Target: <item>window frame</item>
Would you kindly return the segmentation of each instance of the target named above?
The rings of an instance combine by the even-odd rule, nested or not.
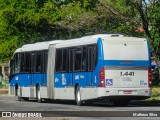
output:
[[[88,57],[87,52],[88,54],[87,50],[87,46],[86,45],[84,46],[83,44],[82,49],[82,62],[81,71],[87,71],[88,59],[87,61]],[[84,47],[86,49],[85,54],[85,60],[84,58],[85,61],[85,65],[83,70],[83,64],[84,52]]]
[[[62,64],[63,56],[63,52],[61,48],[59,49],[60,48],[56,49],[55,63],[55,72],[58,73],[62,72]],[[61,61],[59,62],[57,61],[59,61],[57,55],[58,57],[59,52],[58,54],[58,51],[61,51],[61,56],[60,54],[61,58]],[[61,65],[60,63],[61,62]],[[57,63],[58,63],[58,64],[57,65]],[[57,66],[58,65],[60,66]],[[57,69],[57,67],[58,67],[58,68]],[[59,70],[59,68],[60,68],[60,69]]]
[[[67,65],[68,59],[67,60],[68,56],[68,49],[67,48],[63,48],[62,51],[62,67],[61,72],[64,73],[68,71]],[[66,49],[66,54],[65,65],[66,63],[65,68],[67,70],[64,70],[64,64],[63,66],[64,62],[64,52]]]
[[[43,50],[42,53],[42,73],[47,73],[48,61],[48,50]]]
[[[83,51],[82,46],[78,46],[75,48],[75,52],[74,61],[75,61],[74,65],[74,70],[75,72],[79,72],[82,71],[82,61]],[[77,66],[76,62],[77,58],[76,58],[78,50],[79,48],[80,50],[80,56],[81,54],[80,63],[79,61],[80,66],[79,67],[81,68],[77,69],[75,67],[76,66]]]
[[[75,69],[75,49],[76,48],[72,47],[68,49],[68,62],[69,60],[68,64],[69,66],[68,71],[70,73],[75,71],[74,67]],[[72,57],[72,61],[71,60],[71,56]],[[70,65],[71,63],[72,65],[71,67]],[[70,57],[70,53],[72,55],[72,56],[71,55]]]
[[[35,73],[42,73],[42,51],[36,51],[36,58],[35,62],[36,60],[35,65]],[[40,63],[39,61],[40,67],[39,65],[40,68],[37,67],[38,55],[39,52],[40,54]]]

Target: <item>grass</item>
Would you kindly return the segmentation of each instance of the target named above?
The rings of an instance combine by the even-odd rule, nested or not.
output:
[[[0,95],[4,94],[8,94],[8,90],[9,86],[8,82],[5,84],[1,82],[0,87]]]
[[[143,100],[137,100],[133,102],[140,103],[141,103],[153,105],[158,105],[156,104],[160,102],[160,86],[155,86],[157,87],[152,87],[152,96],[150,98]]]
[[[8,94],[8,89],[0,89],[0,95],[4,94]]]
[[[160,86],[155,86],[157,87],[152,87],[152,97],[148,99],[145,100],[148,101],[160,101]]]
[[[152,97],[159,97],[160,95],[160,87],[153,87],[152,90]]]

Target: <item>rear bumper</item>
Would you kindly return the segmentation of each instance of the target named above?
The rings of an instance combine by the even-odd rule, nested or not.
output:
[[[151,97],[151,88],[98,88],[98,98],[103,97],[114,98],[115,100],[115,97],[120,98],[129,98],[133,100],[139,99],[143,99]]]

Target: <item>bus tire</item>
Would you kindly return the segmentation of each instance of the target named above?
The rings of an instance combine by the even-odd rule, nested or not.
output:
[[[82,106],[83,105],[83,101],[81,99],[80,87],[78,86],[77,85],[75,93],[75,97],[77,105]]]
[[[42,99],[40,93],[40,86],[37,86],[37,93],[36,91],[37,95],[37,99],[38,103],[42,103]]]
[[[21,101],[22,99],[18,94],[17,98],[18,96],[18,101]]]
[[[21,101],[22,100],[20,96],[19,95],[19,89],[18,85],[16,85],[15,90],[15,96],[17,96],[18,101]]]

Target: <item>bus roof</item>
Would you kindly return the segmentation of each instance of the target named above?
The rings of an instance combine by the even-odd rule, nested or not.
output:
[[[15,53],[20,52],[34,51],[43,50],[47,50],[49,47],[49,45],[56,44],[57,44],[56,46],[57,48],[66,47],[70,47],[79,45],[83,45],[97,43],[98,38],[101,38],[103,40],[108,40],[113,41],[111,40],[116,40],[120,39],[127,40],[135,39],[135,37],[124,37],[123,35],[117,34],[98,34],[96,35],[92,35],[79,38],[67,40],[56,40],[44,42],[39,42],[32,44],[28,44],[24,45],[20,48],[18,48],[15,52]],[[143,40],[140,38],[139,38],[139,39]],[[138,40],[137,37],[136,39]]]

